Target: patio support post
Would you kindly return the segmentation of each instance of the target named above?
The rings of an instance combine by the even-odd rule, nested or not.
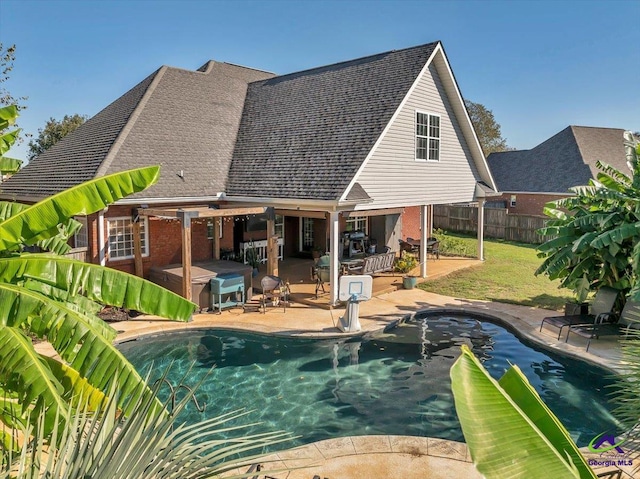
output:
[[[177,215],[181,222],[182,236],[182,255],[183,277],[183,294],[184,298],[190,301],[192,300],[192,288],[191,284],[192,282],[191,278],[192,268],[191,245],[192,241],[191,228],[191,217],[188,212],[183,211],[179,211]]]
[[[330,305],[336,305],[338,302],[338,297],[339,263],[339,250],[340,246],[339,239],[339,213],[334,211],[329,213],[330,233]]]
[[[267,256],[267,274],[269,275],[278,276],[278,238],[275,233],[275,213],[272,207],[267,210],[267,248],[266,252]]]
[[[214,217],[213,220],[213,259],[218,260],[220,259],[220,237],[221,217]]]
[[[427,277],[427,239],[429,236],[429,229],[428,225],[429,221],[429,215],[430,205],[421,205],[421,213],[420,217],[421,221],[421,227],[420,250],[419,254],[420,260],[420,275],[423,279]]]
[[[485,199],[478,199],[478,225],[477,229],[478,239],[478,250],[477,254],[479,260],[484,261],[484,209]]]

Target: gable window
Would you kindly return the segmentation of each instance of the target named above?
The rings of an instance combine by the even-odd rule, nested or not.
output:
[[[110,260],[120,260],[134,258],[133,224],[131,217],[118,217],[116,218],[107,218],[108,244],[108,255]],[[140,219],[140,228],[142,256],[149,256],[148,243],[148,226],[146,216]]]
[[[416,116],[416,159],[423,160],[439,161],[440,151],[440,116],[417,111]]]

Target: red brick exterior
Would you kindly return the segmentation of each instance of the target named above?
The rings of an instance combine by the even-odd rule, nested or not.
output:
[[[148,278],[150,267],[182,263],[182,235],[180,221],[152,217],[148,217],[148,224],[149,256],[143,258],[144,276]],[[201,261],[213,258],[213,240],[207,238],[207,219],[199,220],[194,220],[192,224],[192,262]],[[88,224],[92,239],[89,246],[90,260],[94,263],[99,263],[97,235],[97,214]],[[106,220],[117,217],[131,216],[133,209],[129,206],[111,206],[105,215],[105,222],[104,241],[106,246],[108,239]],[[223,230],[223,236],[220,243],[222,249],[233,249],[233,218],[222,218]],[[107,259],[106,266],[134,274],[134,259],[112,260]]]
[[[415,206],[411,207],[405,207],[402,216],[402,238],[403,240],[409,237],[416,239],[421,238],[421,214],[419,206]]]
[[[569,196],[570,195],[548,194],[514,193],[504,193],[500,198],[492,199],[490,201],[504,200],[509,214],[529,215],[538,216],[544,216],[543,209],[548,202]],[[512,195],[515,196],[515,206],[511,206]]]

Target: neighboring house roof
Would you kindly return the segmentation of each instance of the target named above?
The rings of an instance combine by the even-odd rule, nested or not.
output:
[[[215,197],[224,188],[239,125],[248,83],[270,77],[274,74],[224,63],[208,62],[196,72],[164,66],[28,164],[0,187],[2,197],[19,199],[36,199],[45,197],[95,177],[142,166],[161,165],[161,175],[157,184],[133,197],[177,199]]]
[[[251,84],[249,88],[227,187],[227,194],[231,196],[282,197],[334,200],[340,197],[345,190],[422,70],[438,43],[434,43],[375,55],[269,79]]]
[[[623,129],[569,126],[544,142],[530,150],[509,151],[489,154],[487,161],[500,192],[568,193],[570,187],[588,184],[589,180],[596,177],[599,171],[595,164],[598,159],[628,174],[623,140]]]

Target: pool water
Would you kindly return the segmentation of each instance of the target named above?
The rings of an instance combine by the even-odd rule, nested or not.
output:
[[[545,402],[561,420],[579,446],[586,446],[594,436],[605,431],[618,431],[619,426],[611,411],[608,399],[612,382],[611,373],[585,363],[557,356],[524,343],[503,327],[467,316],[418,314],[411,320],[388,332],[355,339],[310,340],[286,338],[223,330],[199,330],[155,337],[122,344],[118,347],[142,374],[146,373],[152,363],[154,380],[173,362],[171,378],[176,383],[192,365],[187,383],[192,386],[209,375],[196,394],[198,401],[206,403],[206,411],[201,413],[191,406],[182,414],[185,421],[194,422],[242,408],[254,410],[245,422],[263,422],[251,432],[282,430],[301,436],[293,445],[341,436],[382,434],[425,436],[464,441],[456,414],[450,385],[449,370],[459,354],[461,344],[469,344],[493,377],[499,378],[511,363],[518,365]]]

